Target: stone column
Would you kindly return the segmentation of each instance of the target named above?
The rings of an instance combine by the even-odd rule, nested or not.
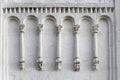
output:
[[[56,63],[56,70],[61,70],[62,66],[61,51],[61,31],[62,27],[63,26],[59,25],[57,27],[57,42],[58,40],[57,45],[57,50]]]
[[[74,28],[75,40],[75,53],[74,66],[73,64],[74,71],[79,71],[80,69],[80,65],[79,52],[79,34],[78,34],[80,26],[79,25],[75,25]]]
[[[24,41],[24,26],[25,28],[24,24],[20,24],[19,31],[20,29],[20,65],[19,65],[21,70],[23,70],[25,67],[25,54]]]
[[[98,32],[98,25],[97,24],[93,26],[93,31],[94,43],[94,53],[93,66],[93,70],[98,70],[99,61],[98,58],[98,42],[97,38],[98,34],[97,36]]]
[[[41,50],[42,46],[41,44],[42,42],[41,37],[41,33],[43,26],[42,24],[39,24],[37,27],[39,33],[39,37],[38,41],[39,39],[38,44],[39,48],[38,51],[38,55],[36,63],[37,61],[37,69],[41,71],[42,69],[43,71],[43,59],[42,48]]]

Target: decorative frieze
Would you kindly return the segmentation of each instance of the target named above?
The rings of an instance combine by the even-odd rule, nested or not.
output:
[[[113,13],[114,9],[114,7],[18,7],[20,8],[16,7],[9,7],[7,8],[3,8],[3,13]]]

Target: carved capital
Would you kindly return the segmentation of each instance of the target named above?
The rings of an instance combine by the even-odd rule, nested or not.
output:
[[[40,71],[44,70],[43,69],[43,62],[42,58],[38,58],[36,62],[37,62],[37,69]]]
[[[59,25],[57,27],[57,33],[59,34],[61,31],[62,27],[63,26]]]
[[[92,67],[93,65],[93,70],[98,70],[99,62],[98,58],[96,56],[93,60],[93,64]]]
[[[38,31],[41,32],[43,27],[43,24],[38,24],[37,27]]]
[[[20,69],[21,70],[25,69],[25,61],[23,60],[21,60],[19,65]]]
[[[56,70],[61,70],[62,68],[62,62],[61,58],[57,58],[56,61],[56,65],[55,63]]]
[[[98,33],[99,29],[97,28],[99,28],[98,24],[94,24],[96,25],[93,25],[93,31],[94,33]]]
[[[80,25],[75,25],[73,29],[74,29],[74,33],[77,34],[80,28]]]
[[[24,26],[24,24],[20,24],[19,31],[20,29],[20,33],[24,33],[25,24]]]
[[[73,66],[74,70],[75,71],[79,71],[80,69],[80,62],[79,58],[75,58]]]

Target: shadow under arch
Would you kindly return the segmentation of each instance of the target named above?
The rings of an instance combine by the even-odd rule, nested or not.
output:
[[[5,25],[9,23],[8,22],[11,20],[13,20],[17,21],[18,24],[22,23],[21,22],[19,18],[15,16],[11,16],[7,17],[5,21]]]
[[[30,15],[26,17],[23,22],[25,25],[26,20],[31,19],[35,20],[37,24],[38,22],[38,18],[37,17],[33,15]]]
[[[54,67],[55,64],[54,63],[56,59],[57,47],[57,41],[56,32],[57,34],[56,25],[56,18],[55,17],[50,15],[47,15],[42,18],[43,30],[41,34],[43,34],[41,35],[45,37],[42,37],[42,41],[43,40],[41,44],[43,49],[45,49],[43,51],[45,60],[44,58],[44,60],[47,64],[48,67],[49,65],[48,70],[54,70],[55,66]]]
[[[9,56],[7,57],[6,57],[9,63],[12,63],[10,62],[15,63],[14,66],[15,66],[14,69],[17,69],[18,68],[18,64],[20,55],[19,56],[20,52],[20,48],[19,44],[20,46],[19,39],[20,41],[19,32],[19,28],[21,23],[20,19],[16,16],[9,16],[5,19],[5,23],[4,26],[7,32],[4,33],[4,35],[6,38],[5,43],[6,41],[6,46],[5,44],[6,48],[5,51],[6,49],[5,55]],[[8,71],[9,72],[10,71],[14,72],[13,71],[9,69],[12,68],[11,64],[9,64]],[[11,54],[13,55],[8,55]]]
[[[112,25],[112,23],[110,22],[112,22],[110,17],[106,15],[101,15],[103,16],[99,16],[98,20],[97,18],[97,23],[102,19],[106,20],[108,23],[109,27],[113,26]]]
[[[61,32],[62,38],[63,42],[62,40],[62,46],[61,44],[62,49],[63,53],[62,51],[62,56],[63,56],[65,57],[61,60],[65,61],[63,62],[66,63],[64,66],[65,69],[68,70],[72,70],[73,68],[73,63],[72,63],[74,60],[75,56],[74,52],[75,54],[75,37],[73,33],[74,31],[75,22],[74,17],[70,16],[64,16],[61,20],[61,24],[63,27],[62,32],[63,30],[64,34],[62,33]]]
[[[62,23],[66,20],[70,20],[74,25],[75,23],[75,21],[73,17],[69,16],[65,16],[61,21],[62,26],[64,24]]]
[[[56,25],[56,18],[55,17],[51,15],[49,15],[45,16],[42,20],[42,24],[44,24],[45,21],[49,19],[50,20],[52,20]]]
[[[94,23],[93,19],[89,16],[82,16],[79,21],[79,24],[81,24],[82,20],[88,20],[92,25]]]
[[[115,46],[114,45],[114,38],[113,40],[114,37],[113,36],[115,32],[113,28],[115,28],[111,26],[113,26],[112,21],[112,20],[109,16],[105,15],[102,15],[98,17],[97,22],[99,26],[99,31],[101,28],[101,35],[102,35],[104,36],[101,36],[105,38],[101,38],[97,37],[99,38],[98,41],[100,39],[105,39],[103,40],[102,40],[101,45],[103,42],[103,45],[104,49],[100,48],[102,51],[99,55],[100,57],[100,54],[105,53],[107,54],[103,54],[105,58],[105,55],[107,57],[104,62],[104,64],[107,64],[106,68],[107,67],[108,70],[109,68],[108,72],[107,70],[108,78],[111,78],[113,63],[113,59],[115,58],[113,58],[115,53],[113,52],[115,51],[112,51]],[[101,57],[103,58],[102,54]],[[103,50],[106,49],[108,50]],[[106,61],[108,62],[105,62]]]

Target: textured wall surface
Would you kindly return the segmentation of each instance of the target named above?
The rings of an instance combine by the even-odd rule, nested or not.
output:
[[[120,14],[120,5],[119,7],[120,1],[118,0],[11,0],[7,1],[1,1],[1,5],[0,20],[1,23],[0,28],[0,55],[0,80],[120,80],[120,54],[119,56],[120,50],[120,36],[119,38],[120,30]],[[79,38],[78,45],[79,43],[80,66],[80,71],[76,73],[73,69],[73,63],[75,56],[75,35],[73,29],[74,25],[80,25],[80,29],[78,33]],[[56,71],[55,67],[55,63],[57,52],[57,35],[56,26],[61,25],[63,28],[61,32],[61,39],[62,65],[62,71]],[[19,30],[20,24],[24,24],[25,28],[24,30],[25,34],[24,36],[25,40],[24,44],[25,48],[25,70],[19,70],[20,52],[20,32]],[[93,45],[94,44],[93,31],[93,27],[96,23],[99,27],[98,35],[98,58],[100,62],[98,70],[96,71],[93,70],[92,67],[94,55],[94,51],[95,49]],[[43,55],[43,60],[44,64],[43,66],[44,70],[39,72],[36,68],[36,61],[37,59],[39,46],[38,41],[39,36],[37,28],[38,24],[43,24],[43,28],[41,33],[42,47],[41,47]],[[45,8],[48,7],[56,7],[59,6],[49,13],[50,9]],[[67,9],[63,9],[66,7],[71,8],[71,12],[67,11]],[[75,11],[70,7],[76,7]],[[59,7],[62,7],[61,12],[59,11]],[[78,12],[77,7],[81,7]],[[46,9],[43,9],[38,7],[42,7]],[[40,2],[43,5],[39,5]],[[38,8],[38,10],[32,7]],[[66,12],[63,11],[66,10]]]
[[[32,2],[37,3],[112,3],[114,1],[112,0],[6,0],[6,2],[10,2],[21,3],[34,3]]]

